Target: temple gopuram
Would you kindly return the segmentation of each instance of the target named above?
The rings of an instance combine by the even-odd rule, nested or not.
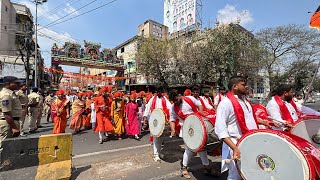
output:
[[[73,42],[66,42],[62,47],[58,47],[58,46],[55,42],[51,50],[51,72],[52,88],[57,89],[63,75],[63,71],[60,65],[83,67],[101,69],[111,70],[115,70],[119,72],[124,72],[125,68],[124,61],[122,57],[117,57],[116,51],[113,51],[110,49],[105,48],[101,50],[101,45],[102,44],[84,40],[84,48],[79,43]]]

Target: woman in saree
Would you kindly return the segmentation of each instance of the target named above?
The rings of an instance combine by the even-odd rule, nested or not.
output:
[[[116,92],[114,95],[115,100],[112,102],[111,107],[111,118],[113,122],[113,126],[115,137],[119,139],[117,140],[121,140],[122,139],[121,136],[124,132],[123,118],[124,112],[124,103],[122,99],[121,94],[120,92]]]
[[[86,105],[85,109],[86,107],[85,113],[86,111],[86,115],[84,115],[83,121],[83,125],[86,130],[87,128],[87,130],[92,128],[92,125],[90,121],[91,121],[91,105],[93,102],[92,97],[93,93],[92,92],[88,92],[86,95],[87,99],[86,100]]]
[[[74,133],[79,133],[82,126],[83,120],[83,113],[85,110],[84,93],[80,92],[79,94],[78,92],[78,99],[75,100],[72,105],[72,118],[69,127],[71,128],[69,129],[74,129]]]
[[[140,132],[139,130],[138,115],[138,111],[139,111],[137,102],[136,101],[137,95],[138,94],[134,93],[130,96],[130,100],[131,102],[126,105],[126,127],[127,135],[132,136],[137,140],[139,140],[139,136],[138,136]]]
[[[51,107],[51,111],[52,117],[54,124],[53,134],[56,134],[65,133],[65,131],[67,124],[67,120],[69,117],[68,108],[69,110],[69,101],[65,98],[65,94],[63,90],[60,90],[56,92],[57,98],[52,102]]]

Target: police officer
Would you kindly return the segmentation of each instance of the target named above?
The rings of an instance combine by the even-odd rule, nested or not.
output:
[[[22,107],[18,97],[13,91],[18,90],[21,82],[17,77],[11,76],[5,76],[3,79],[4,85],[3,89],[0,92],[0,125],[0,145],[5,138],[10,137],[16,137],[20,135],[19,126],[20,126],[19,122],[20,116],[21,118]]]
[[[39,112],[38,117],[36,122],[37,126],[37,128],[41,128],[42,127],[41,125],[41,121],[44,105],[44,99],[43,95],[42,90],[39,90],[38,94],[40,98],[39,105],[38,104],[39,110]]]
[[[32,89],[32,94],[31,92],[28,96],[28,101],[29,111],[28,109],[29,115],[29,131],[30,133],[34,133],[37,129],[38,128],[36,123],[40,112],[39,113],[40,96],[38,93],[38,89],[39,88],[35,87],[33,88]]]
[[[22,106],[22,114],[20,120],[20,136],[24,136],[24,134],[23,130],[24,124],[28,109],[27,106],[28,108],[28,98],[26,94],[27,86],[24,84],[23,84],[20,86],[20,90],[16,92],[16,94],[18,97]]]

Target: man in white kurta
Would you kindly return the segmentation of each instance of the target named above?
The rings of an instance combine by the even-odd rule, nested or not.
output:
[[[298,103],[294,103],[296,104],[297,111],[291,103],[289,103],[292,99],[294,94],[293,91],[293,86],[287,84],[283,84],[278,87],[276,91],[277,95],[285,105],[289,112],[294,123],[295,122],[299,119],[299,113],[310,115],[320,116],[320,113],[308,107],[302,105]],[[272,129],[279,130],[285,130],[289,125],[290,127],[288,120],[283,117],[283,111],[282,113],[278,104],[275,99],[275,96],[273,96],[266,106],[267,112],[268,114],[280,128],[275,128],[275,127]]]
[[[238,140],[242,135],[242,133],[237,120],[233,106],[229,98],[224,98],[220,103],[217,109],[215,131],[219,138],[224,140],[222,151],[222,164],[221,171],[223,172],[229,170],[228,180],[242,180],[238,172],[233,160],[228,166],[225,162],[226,159],[232,159],[234,156],[233,151],[237,151],[240,154],[239,150],[236,145]],[[243,93],[245,92],[245,82],[243,78],[239,77],[236,81],[232,81],[230,88],[236,98],[240,104],[244,113],[246,125],[249,130],[256,129],[258,128],[254,118],[253,110],[249,102],[245,98]],[[227,140],[231,140],[232,148],[226,142]]]
[[[213,110],[213,106],[210,105],[208,99],[204,98],[206,97],[199,96],[199,89],[196,87],[192,89],[193,96],[200,102],[204,109],[209,110]],[[201,102],[202,100],[203,104]]]
[[[225,98],[226,90],[224,87],[220,87],[219,90],[218,96],[217,94],[214,98],[214,108],[217,109],[217,107],[221,101]]]
[[[176,104],[178,101],[179,107],[184,115],[186,115],[194,113],[193,109],[192,108],[187,102],[183,100],[181,95],[176,94],[171,96],[172,99]],[[181,172],[182,170],[182,175],[187,178],[191,178],[187,170],[188,165],[193,153],[188,147],[185,147],[185,151],[183,157],[182,165]],[[174,105],[172,105],[170,112],[170,120],[171,130],[174,131],[175,121],[178,120],[181,127],[180,131],[179,136],[182,137],[182,131],[183,127],[184,119],[181,119],[176,113],[174,109]],[[198,153],[207,173],[210,171],[208,167],[209,166],[209,162],[206,151],[201,151]],[[201,111],[202,111],[202,107],[200,102],[192,96],[185,96],[190,99],[195,106]]]
[[[151,113],[152,104],[154,100],[154,98],[156,98],[155,109],[159,108],[162,109],[163,109],[162,102],[163,97],[166,102],[166,106],[168,106],[164,108],[171,110],[171,104],[169,100],[166,97],[162,96],[163,91],[162,88],[158,88],[157,91],[157,96],[153,96],[148,102],[145,109],[143,116],[143,119],[145,123],[149,118],[152,112]],[[153,149],[154,161],[159,162],[161,162],[160,155],[161,147],[163,140],[163,138],[154,136],[153,139]]]

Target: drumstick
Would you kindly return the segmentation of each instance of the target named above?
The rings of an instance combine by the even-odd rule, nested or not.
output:
[[[231,162],[232,161],[236,159],[234,158],[230,158],[232,159],[226,159],[225,162],[228,166]]]
[[[268,118],[279,123],[284,124],[282,121],[275,119],[269,116],[268,117]]]

